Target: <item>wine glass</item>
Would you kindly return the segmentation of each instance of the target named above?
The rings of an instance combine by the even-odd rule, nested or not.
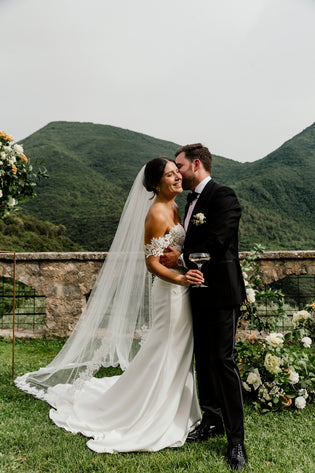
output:
[[[189,260],[192,262],[197,264],[199,272],[201,269],[204,263],[210,260],[211,257],[209,253],[191,253],[189,256]],[[208,287],[208,286],[202,283],[201,285],[192,285],[192,287]]]

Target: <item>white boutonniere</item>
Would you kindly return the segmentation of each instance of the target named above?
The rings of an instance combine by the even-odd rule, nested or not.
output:
[[[197,213],[193,218],[193,219],[192,223],[197,226],[204,224],[206,221],[206,216],[202,213]]]

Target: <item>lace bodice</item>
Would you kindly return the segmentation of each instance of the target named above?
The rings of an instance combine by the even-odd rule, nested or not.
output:
[[[146,257],[153,256],[161,256],[164,252],[164,251],[169,245],[181,252],[183,245],[185,237],[185,230],[181,224],[176,224],[178,225],[173,226],[167,234],[162,237],[154,238],[151,241],[151,243],[144,245],[144,249]]]

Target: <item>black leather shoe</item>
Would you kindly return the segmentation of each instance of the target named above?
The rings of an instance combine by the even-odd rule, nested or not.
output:
[[[204,425],[200,424],[191,432],[188,435],[186,442],[190,443],[204,441],[210,439],[208,438],[213,438],[224,434],[224,430],[223,427],[218,427],[214,425]]]
[[[233,470],[239,471],[243,469],[245,466],[247,459],[245,450],[244,445],[240,443],[241,444],[238,444],[233,446],[229,446],[228,453],[228,462],[230,466]]]

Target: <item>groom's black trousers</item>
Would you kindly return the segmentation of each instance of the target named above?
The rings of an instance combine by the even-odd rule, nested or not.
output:
[[[235,336],[237,321],[239,314],[239,306],[226,308],[209,307],[208,291],[201,288],[191,288],[190,292],[193,318],[194,346],[200,404],[204,412],[202,423],[221,427],[223,419],[228,441],[233,445],[244,442],[244,419],[242,389],[239,373],[236,363]]]

